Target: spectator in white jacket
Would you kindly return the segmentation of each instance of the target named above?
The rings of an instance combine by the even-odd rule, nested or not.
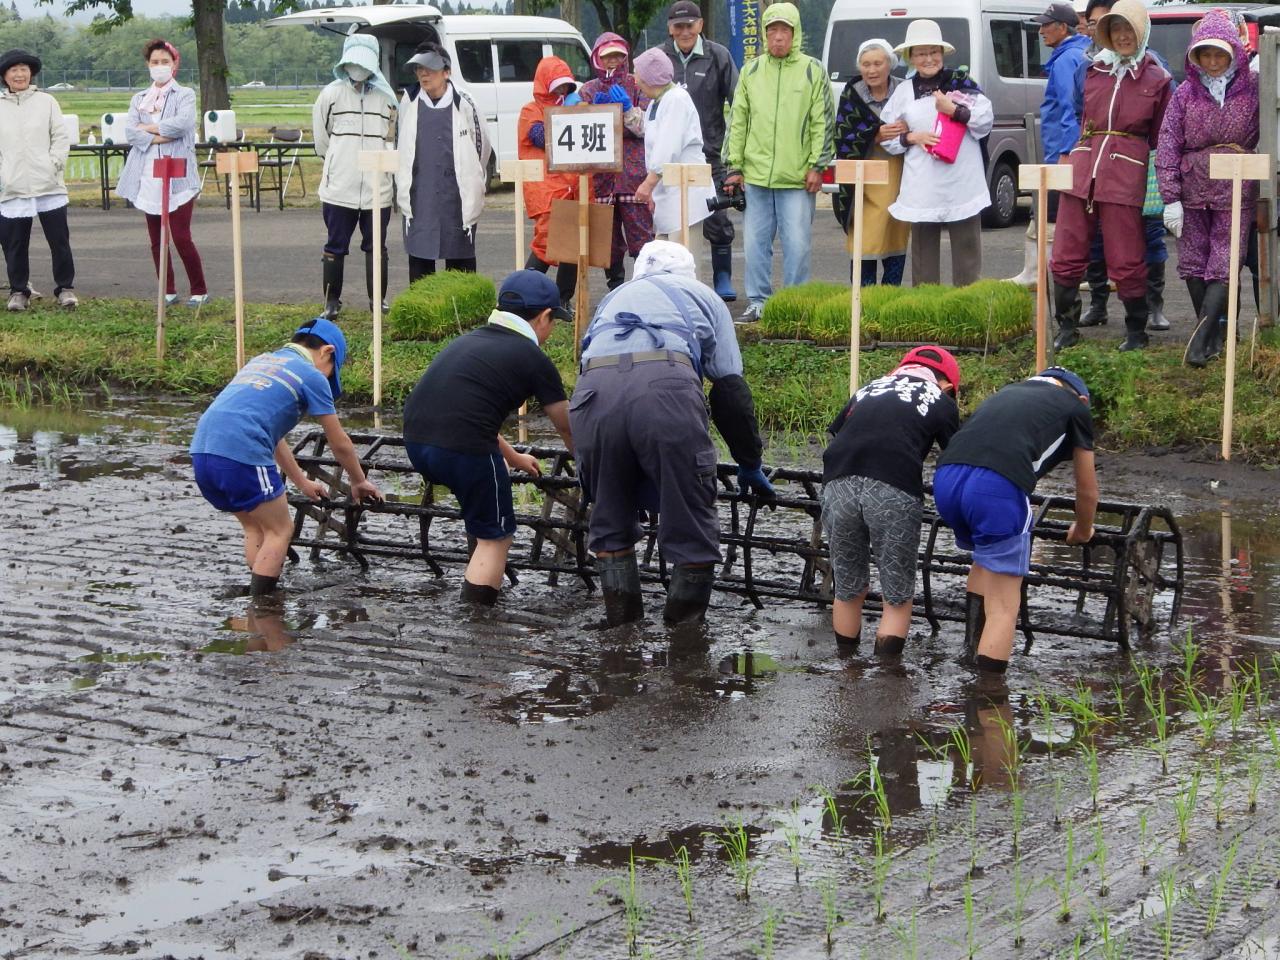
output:
[[[357,224],[361,232],[361,249],[365,254],[365,273],[370,309],[373,303],[372,211],[376,203],[381,213],[382,243],[382,288],[380,292],[384,305],[388,279],[386,238],[393,198],[392,175],[362,170],[358,162],[361,151],[387,149],[394,143],[397,111],[395,93],[380,70],[378,40],[367,34],[348,35],[341,55],[334,68],[335,79],[323,89],[313,108],[313,130],[316,153],[325,158],[319,194],[328,235],[323,251],[324,317],[333,320],[341,310],[345,258]]]
[[[33,82],[41,68],[40,58],[26,51],[13,48],[0,56],[0,75],[5,89],[0,90],[0,211],[2,239],[10,289],[7,310],[25,311],[35,295],[29,284],[29,247],[33,219],[38,216],[52,255],[55,295],[60,306],[73,309],[78,303],[74,290],[74,263],[70,243],[67,216],[68,197],[63,174],[71,143],[56,98],[37,89]]]
[[[402,101],[399,135],[399,169],[396,180],[397,203],[404,219],[404,242],[409,261],[409,283],[436,270],[435,260],[444,260],[446,269],[476,272],[475,227],[483,208],[492,148],[474,101],[450,83],[451,61],[449,55],[439,44],[422,43],[408,62],[415,70],[420,86]]]

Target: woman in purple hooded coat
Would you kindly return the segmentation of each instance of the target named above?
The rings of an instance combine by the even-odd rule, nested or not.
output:
[[[1165,203],[1164,223],[1179,240],[1179,274],[1187,284],[1199,322],[1186,351],[1185,362],[1200,368],[1222,351],[1224,337],[1231,220],[1231,181],[1209,179],[1210,156],[1216,153],[1253,153],[1259,138],[1258,78],[1249,68],[1248,57],[1235,26],[1224,11],[1212,8],[1194,28],[1186,59],[1186,81],[1173,93],[1162,123],[1156,157],[1158,184]],[[1245,180],[1239,240],[1243,250],[1249,226],[1254,220],[1258,182]]]
[[[583,85],[579,92],[583,103],[619,103],[623,114],[623,172],[595,174],[592,178],[592,192],[595,202],[614,205],[611,263],[606,272],[609,290],[625,281],[624,257],[629,252],[634,260],[643,245],[654,239],[652,214],[647,203],[638,203],[633,194],[647,175],[643,136],[645,110],[650,102],[640,91],[630,71],[630,55],[628,43],[616,33],[605,32],[594,43],[591,58],[597,77]]]

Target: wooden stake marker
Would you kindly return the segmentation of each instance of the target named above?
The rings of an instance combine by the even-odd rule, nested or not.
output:
[[[1265,154],[1215,154],[1210,157],[1210,178],[1232,181],[1232,196],[1226,344],[1225,359],[1226,364],[1221,455],[1224,460],[1230,460],[1233,419],[1237,321],[1239,292],[1240,236],[1243,180],[1264,180],[1271,176],[1270,156]]]
[[[688,190],[693,187],[713,187],[712,165],[692,163],[665,163],[662,168],[662,178],[665,184],[678,186],[680,193],[680,242],[688,249],[690,245],[689,208]]]
[[[860,332],[862,305],[861,290],[861,265],[864,240],[864,190],[866,185],[886,184],[889,180],[888,160],[837,160],[835,164],[835,182],[841,184],[852,184],[854,196],[852,219],[853,232],[850,247],[852,276],[851,289],[850,378],[849,396],[853,396],[858,388],[860,352]]]
[[[185,158],[159,157],[154,162],[152,175],[161,181],[161,230],[160,257],[158,271],[157,315],[156,326],[156,361],[163,361],[165,353],[166,284],[168,268],[168,247],[170,231],[169,222],[169,207],[171,180],[186,176],[186,162]]]
[[[1048,312],[1049,300],[1048,257],[1048,210],[1050,190],[1063,191],[1071,189],[1073,185],[1073,168],[1065,164],[1024,164],[1019,167],[1019,189],[1036,192],[1037,244],[1036,318],[1035,325],[1036,347],[1035,373],[1048,367]]]
[[[235,362],[237,371],[243,367],[245,362],[245,330],[244,307],[243,256],[239,183],[241,174],[255,174],[259,169],[259,156],[256,152],[224,151],[216,155],[216,173],[228,178],[231,207],[236,349]]]
[[[372,297],[373,331],[373,406],[380,410],[382,401],[382,252],[383,244],[381,219],[382,201],[381,183],[376,181],[373,198],[374,207],[372,219],[373,249],[373,284]],[[361,151],[358,159],[359,169],[379,175],[397,173],[399,164],[398,150],[390,149]]]
[[[514,270],[521,270],[524,266],[526,253],[525,248],[523,185],[528,182],[542,182],[545,177],[545,170],[543,161],[539,159],[513,159],[501,161],[500,169],[500,180],[514,183],[514,209],[515,231]],[[523,443],[528,441],[527,414],[527,401],[521,404],[518,414],[518,440]]]

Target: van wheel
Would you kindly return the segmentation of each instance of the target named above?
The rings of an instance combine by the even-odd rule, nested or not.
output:
[[[1003,228],[1012,224],[1016,213],[1018,192],[1015,168],[1007,162],[1001,161],[994,166],[990,182],[991,205],[983,213],[983,225],[993,228]]]

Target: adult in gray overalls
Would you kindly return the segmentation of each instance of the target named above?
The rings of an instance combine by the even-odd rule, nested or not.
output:
[[[643,611],[635,544],[641,538],[640,511],[659,512],[658,545],[672,573],[663,617],[669,624],[701,620],[714,582],[714,564],[720,560],[716,488],[717,453],[710,436],[701,377],[711,379],[710,413],[738,466],[739,488],[770,498],[775,494],[761,467],[762,447],[750,389],[742,376],[742,362],[729,310],[711,288],[697,281],[692,253],[677,243],[653,240],[640,250],[633,279],[614,290],[600,304],[582,342],[581,373],[570,403],[570,421],[582,483],[593,506],[589,526],[589,548],[595,553],[609,626],[640,619]]]

